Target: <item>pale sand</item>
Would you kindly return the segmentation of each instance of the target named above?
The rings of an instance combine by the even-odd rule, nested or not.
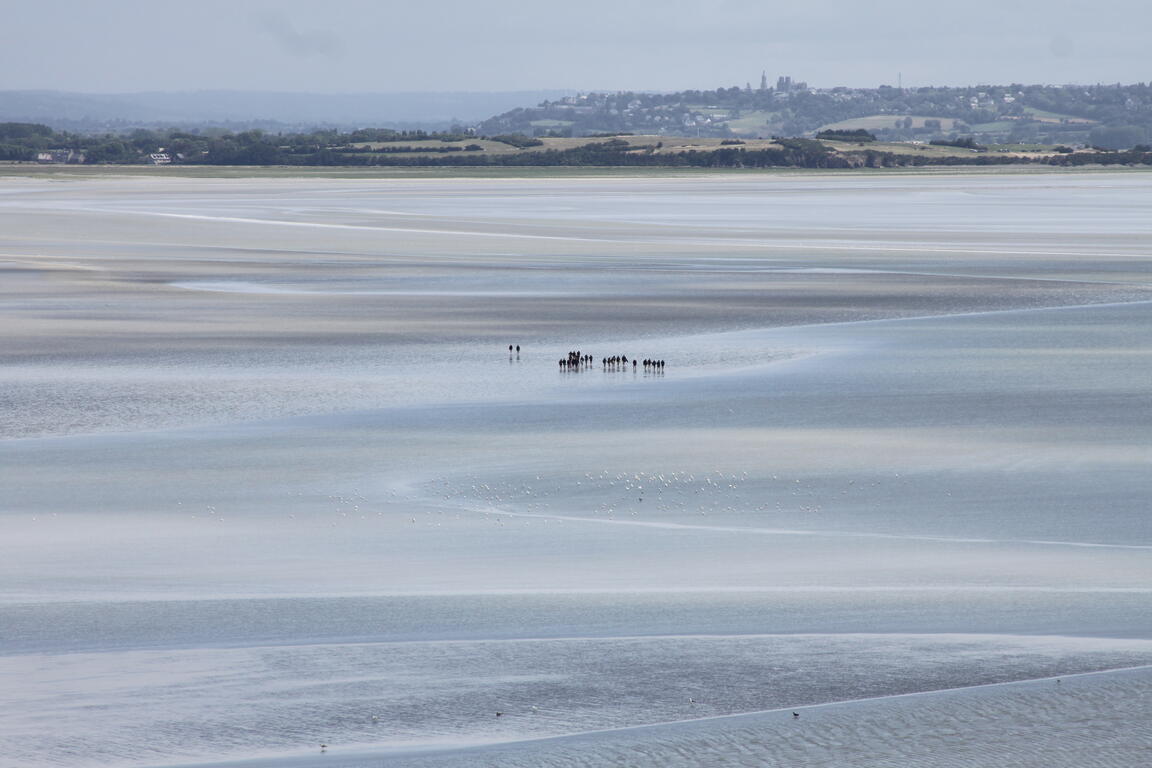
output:
[[[271,765],[945,765],[1147,765],[1148,671],[807,707],[799,720],[770,708],[1147,664],[1151,629],[1148,513],[1150,447],[1152,174],[882,176],[797,174],[735,177],[487,180],[182,179],[2,180],[0,190],[0,630],[5,630],[0,697],[0,767],[136,766],[258,758]],[[571,348],[669,359],[666,377],[557,376],[555,357]],[[941,634],[1014,636],[1016,646],[940,645]],[[546,723],[489,714],[505,702],[550,709]],[[1101,656],[1095,645],[1132,642],[1126,656]],[[1050,652],[1057,636],[1086,638],[1086,645]],[[372,725],[369,713],[388,713],[392,729]],[[508,360],[507,343],[524,344],[523,360]],[[441,752],[400,756],[418,743]],[[769,652],[760,634],[786,637]]]
[[[1056,766],[1131,768],[1148,765],[1152,752],[1152,666],[1131,669],[844,702],[578,734],[564,737],[478,746],[448,751],[344,751],[332,744],[325,755],[302,755],[179,767],[243,768],[333,766],[352,768],[385,765],[395,768],[485,766],[537,767],[624,766],[643,768],[672,765],[813,768],[1052,768]]]

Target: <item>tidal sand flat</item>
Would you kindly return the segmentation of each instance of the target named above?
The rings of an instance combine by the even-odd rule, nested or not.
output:
[[[1152,340],[1152,176],[1136,172],[1029,175],[818,175],[488,179],[165,178],[2,179],[0,196],[0,766],[381,765],[1139,765],[1148,751],[1152,688],[1152,492]],[[574,350],[593,359],[579,369],[558,364]]]

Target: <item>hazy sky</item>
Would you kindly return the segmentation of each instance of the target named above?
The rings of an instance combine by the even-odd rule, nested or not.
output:
[[[582,90],[671,90],[727,86],[788,73],[815,86],[895,84],[900,72],[905,85],[1034,82],[1132,82],[1152,80],[1152,59],[1147,38],[1152,22],[1152,3],[1147,0],[1102,0],[1092,3],[1057,0],[975,0],[942,4],[901,0],[778,2],[767,0],[582,0],[568,3],[515,0],[500,2],[349,0],[319,3],[314,0],[206,0],[178,3],[161,0],[42,0],[5,4],[0,25],[0,89],[50,89],[101,92],[212,89],[307,91],[438,91],[566,88]]]

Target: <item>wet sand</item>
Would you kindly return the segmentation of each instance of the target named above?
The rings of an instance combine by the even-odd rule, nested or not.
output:
[[[781,176],[578,179],[5,179],[0,182],[0,525],[1,765],[379,765],[760,765],[1083,765],[1129,765],[1147,740],[1147,672],[1068,676],[1152,664],[1150,482],[1152,264],[1152,176],[1084,173],[1036,176]],[[602,355],[667,359],[663,374],[601,369]],[[555,362],[574,348],[594,355],[591,370],[562,373]]]
[[[309,757],[261,759],[214,764],[212,768],[283,766],[372,765],[384,760],[395,766],[587,766],[625,763],[634,767],[681,764],[686,757],[698,765],[749,766],[775,765],[864,767],[893,765],[944,766],[1002,765],[1006,766],[1095,765],[1122,768],[1144,764],[1151,732],[1147,725],[1148,668],[1135,669],[852,701],[647,726],[607,730],[557,738],[440,750],[331,754]]]

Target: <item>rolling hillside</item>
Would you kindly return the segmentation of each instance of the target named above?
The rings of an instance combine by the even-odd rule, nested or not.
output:
[[[976,86],[968,88],[843,88],[815,89],[781,78],[776,87],[737,87],[663,94],[639,93],[593,93],[542,102],[535,107],[514,109],[480,123],[479,134],[520,133],[532,136],[583,136],[606,132],[718,138],[746,138],[811,135],[826,128],[867,129],[882,140],[907,141],[970,136],[983,143],[1097,145],[1120,150],[1152,139],[1152,87],[1146,84],[1078,86]]]

